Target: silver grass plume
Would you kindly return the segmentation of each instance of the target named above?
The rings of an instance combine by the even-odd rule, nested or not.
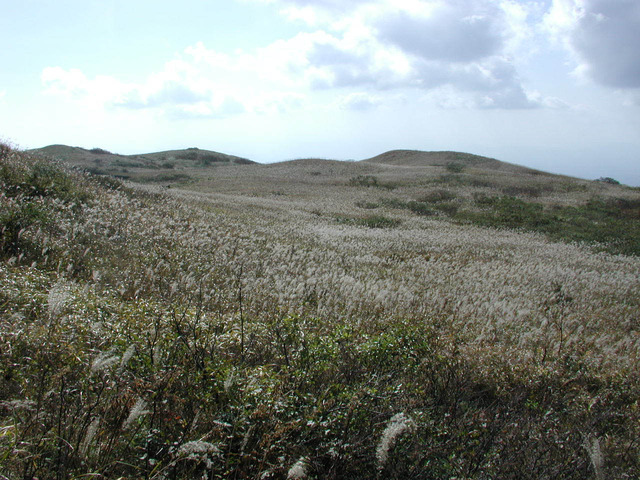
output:
[[[81,457],[86,457],[87,450],[97,431],[100,421],[100,417],[95,417],[89,426],[80,446],[79,450]]]
[[[415,426],[413,420],[402,412],[393,416],[390,420],[382,435],[376,451],[376,455],[379,468],[382,468],[388,460],[389,452],[397,437],[398,437],[407,431],[411,431]]]
[[[301,480],[307,478],[307,461],[305,457],[301,457],[289,470],[287,476],[287,480]]]
[[[596,480],[605,480],[604,469],[604,458],[601,451],[600,444],[598,437],[589,437],[584,440],[584,446],[588,453],[593,467],[595,472]]]
[[[125,429],[139,417],[149,413],[149,411],[145,410],[146,402],[140,397],[132,408],[128,417],[123,424],[123,428]]]

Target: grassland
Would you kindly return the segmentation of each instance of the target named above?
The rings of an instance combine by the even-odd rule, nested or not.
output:
[[[0,474],[10,478],[408,478],[441,479],[637,478],[640,474],[640,257],[638,253],[638,190],[609,183],[575,180],[458,154],[412,155],[403,164],[400,152],[358,163],[307,159],[271,165],[223,164],[192,168],[180,182],[125,184],[3,146],[0,152]]]
[[[99,148],[88,149],[63,145],[51,145],[46,147],[31,150],[29,153],[63,160],[67,163],[85,171],[99,175],[107,175],[126,180],[132,180],[137,182],[158,183],[183,182],[190,180],[192,173],[207,169],[212,166],[223,165],[241,165],[255,163],[240,157],[192,147],[187,149],[166,151],[145,154],[123,155]]]

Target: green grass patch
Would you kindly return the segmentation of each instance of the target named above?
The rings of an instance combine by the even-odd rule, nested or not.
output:
[[[382,215],[371,215],[364,217],[349,217],[343,216],[335,218],[341,224],[359,226],[370,228],[392,228],[396,227],[401,223],[399,220],[390,218]]]
[[[465,211],[456,213],[455,218],[486,226],[524,229],[544,233],[557,240],[596,243],[607,252],[631,255],[640,255],[640,201],[623,199],[593,199],[583,205],[576,207],[558,205],[546,208],[539,204],[508,196],[480,196],[475,197],[475,203],[483,209],[475,212]]]
[[[397,185],[387,182],[381,182],[376,176],[370,175],[358,175],[349,179],[348,184],[349,186],[364,187],[372,187],[381,188],[389,190],[397,189]]]

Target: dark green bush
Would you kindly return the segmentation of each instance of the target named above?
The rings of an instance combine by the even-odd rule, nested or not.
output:
[[[444,203],[440,203],[435,206],[436,210],[437,210],[451,217],[455,217],[459,210],[459,205],[455,203],[451,202],[442,202]]]
[[[340,223],[349,225],[362,226],[370,228],[392,228],[398,226],[401,222],[398,220],[389,218],[382,215],[372,215],[365,217],[338,217],[337,220]]]
[[[91,153],[101,155],[110,154],[112,153],[108,151],[100,148],[93,148],[88,151]]]
[[[446,167],[447,170],[452,173],[460,173],[464,171],[466,167],[462,164],[453,162],[447,164]]]
[[[359,176],[352,177],[349,181],[349,185],[352,186],[375,187],[379,185],[379,182],[377,177],[370,175],[357,175]]]
[[[599,182],[606,183],[614,185],[619,185],[620,183],[619,181],[610,177],[600,177],[598,180]]]
[[[434,210],[431,209],[427,203],[414,201],[409,201],[406,205],[408,210],[418,215],[425,216],[430,216],[435,214]]]
[[[197,160],[198,158],[198,154],[197,152],[190,149],[188,150],[190,151],[182,152],[178,153],[176,156],[177,159],[186,160]]]

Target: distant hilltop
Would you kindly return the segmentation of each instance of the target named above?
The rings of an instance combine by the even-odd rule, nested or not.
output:
[[[161,182],[181,180],[189,176],[184,172],[220,165],[244,165],[257,163],[244,158],[194,147],[185,149],[141,154],[125,155],[110,152],[101,148],[88,149],[57,144],[30,150],[28,152],[58,159],[77,167],[95,174],[110,175],[120,178],[142,181],[157,181]]]

